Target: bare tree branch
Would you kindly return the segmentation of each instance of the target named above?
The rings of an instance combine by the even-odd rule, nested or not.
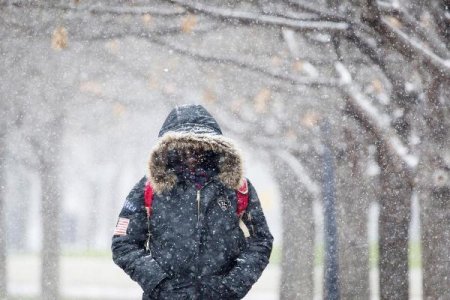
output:
[[[430,67],[434,70],[438,71],[440,76],[448,78],[450,77],[450,59],[446,60],[440,57],[420,43],[418,42],[401,30],[392,25],[386,18],[382,16],[376,0],[365,0],[366,8],[364,16],[364,20],[386,40],[389,41],[396,50],[403,55],[411,59],[416,59],[416,55],[421,59]]]
[[[449,52],[445,44],[438,36],[435,32],[426,28],[421,24],[403,8],[397,5],[397,6],[380,2],[378,4],[381,12],[385,15],[389,15],[397,18],[406,26],[416,33],[419,34],[420,38],[427,42],[428,46],[432,48],[441,56],[445,57],[449,57]]]
[[[441,73],[440,75],[444,77],[450,77],[450,59],[445,60],[437,55],[432,51],[428,49],[423,45],[416,41],[401,30],[391,25],[386,19],[383,18],[379,21],[382,28],[386,33],[386,37],[394,42],[393,45],[399,52],[408,57],[412,58],[416,55],[423,59],[429,66],[435,69]]]
[[[313,197],[317,199],[320,194],[320,185],[311,178],[305,168],[296,157],[286,150],[281,150],[274,151],[275,154],[288,165],[289,165],[299,180],[303,184],[305,188]]]
[[[276,155],[288,165],[293,171],[299,180],[303,184],[305,188],[314,198],[318,198],[320,194],[320,186],[316,181],[311,178],[306,169],[296,157],[288,151],[290,147],[286,147],[283,139],[278,137],[278,140],[276,137],[262,141],[261,139],[257,138],[258,135],[248,130],[249,127],[255,129],[259,127],[245,121],[237,115],[230,116],[226,109],[220,109],[221,114],[216,114],[219,120],[223,119],[222,125],[228,130],[239,136],[247,135],[249,140],[251,140],[253,144],[262,146],[263,148]],[[229,126],[227,121],[232,119],[239,124],[236,126]],[[298,145],[291,150],[297,150],[299,145]],[[242,129],[246,127],[246,130]]]
[[[448,131],[448,126],[445,121],[446,116],[444,112],[445,110],[443,103],[440,102],[440,88],[443,83],[438,76],[434,76],[431,81],[426,91],[426,109],[424,113],[425,120],[430,129],[433,134],[430,138],[434,138],[436,140],[445,140],[446,134]]]
[[[443,0],[439,1],[435,1],[432,6],[430,12],[434,17],[436,23],[437,29],[438,34],[442,37],[447,41],[447,45],[450,40],[450,31],[447,29],[450,28],[450,5],[449,5],[447,0]]]
[[[380,18],[381,14],[377,4],[377,0],[365,0],[361,1],[361,7],[363,7],[364,8],[363,13],[363,19],[364,19],[370,22],[377,20]]]
[[[385,144],[387,149],[392,155],[396,155],[405,165],[415,169],[418,163],[418,158],[415,156],[410,154],[408,148],[401,140],[390,125],[390,118],[388,115],[381,113],[361,91],[359,87],[352,81],[350,73],[342,63],[336,63],[336,71],[341,75],[342,81],[342,91],[348,96],[347,101],[347,105],[353,116],[357,118],[365,129],[373,135],[378,140]]]
[[[378,66],[383,73],[392,85],[392,93],[394,96],[393,98],[394,102],[404,108],[413,104],[413,100],[410,95],[406,92],[405,83],[404,79],[400,77],[397,73],[390,68],[390,64],[387,60],[386,61],[387,57],[382,55],[377,47],[371,43],[362,35],[357,31],[356,31],[346,37],[348,40],[356,45],[360,52],[368,57],[374,64]]]
[[[300,20],[294,20],[290,18],[266,15],[249,12],[240,11],[214,7],[190,1],[178,0],[169,0],[170,2],[178,4],[190,11],[209,15],[228,21],[232,20],[247,23],[269,25],[286,27],[305,32],[310,31],[316,31],[318,30],[336,32],[345,32],[349,27],[347,23],[341,22],[331,22],[326,20],[322,21]]]
[[[277,72],[246,62],[237,60],[233,58],[219,57],[198,52],[192,51],[194,50],[175,45],[154,37],[148,37],[149,40],[156,44],[167,47],[180,54],[205,62],[210,62],[233,66],[255,72],[260,73],[273,78],[289,82],[295,85],[303,85],[317,87],[334,87],[338,85],[338,80],[332,79],[315,78],[292,76],[291,75]]]
[[[313,13],[317,15],[321,18],[331,21],[344,22],[348,23],[348,19],[344,16],[340,15],[335,12],[323,7],[319,8],[316,6],[306,2],[299,0],[283,0],[290,5],[305,11],[308,12]]]
[[[141,30],[138,27],[138,30],[114,33],[104,33],[93,36],[87,37],[81,37],[80,40],[96,41],[100,41],[114,39],[123,39],[131,37],[140,38],[151,39],[152,37],[173,36],[179,34],[184,34],[183,30],[180,26],[176,25],[172,26],[165,26],[161,28],[154,29],[148,30],[149,29]],[[193,29],[191,33],[200,34],[205,33],[209,33],[219,28],[218,24],[212,23],[214,24],[201,23]]]
[[[51,9],[55,9],[67,11],[67,10],[83,12],[86,12],[94,14],[104,14],[121,15],[125,14],[136,15],[140,15],[149,14],[155,16],[174,16],[186,14],[186,10],[181,7],[175,7],[169,8],[149,6],[122,6],[118,7],[97,5],[98,6],[77,5],[73,4],[69,5],[65,4],[43,4],[39,2],[19,1],[13,1],[10,5],[21,8],[27,7],[28,8]],[[1,6],[5,6],[8,4],[3,2]]]

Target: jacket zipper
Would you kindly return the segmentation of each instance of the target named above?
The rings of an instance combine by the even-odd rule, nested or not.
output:
[[[197,199],[196,197],[197,203],[197,226],[199,225],[200,209],[200,190],[201,189],[197,190]]]
[[[201,187],[201,188],[197,190],[196,196],[197,206],[197,235],[198,239],[197,250],[197,271],[196,278],[197,276],[196,289],[196,299],[199,299],[200,295],[200,281],[201,281],[199,261],[200,251],[200,243],[201,239],[200,224],[201,203],[201,190],[207,186],[205,185],[210,184],[211,180],[207,182]]]
[[[197,256],[196,277],[196,285],[195,283],[196,289],[196,295],[195,299],[199,299],[200,297],[200,282],[201,280],[199,263],[200,265],[200,243],[201,239],[200,224],[201,194],[201,190],[203,187],[199,189],[198,188],[196,196],[197,206]]]
[[[150,208],[147,208],[146,206],[146,211],[147,219],[146,217],[147,225],[147,236],[144,247],[147,253],[150,249],[150,216],[149,214]]]
[[[151,236],[150,227],[150,218],[148,214],[147,215],[147,239],[145,245],[146,251],[149,252],[150,250],[150,240]]]
[[[201,201],[201,190],[207,186],[212,180],[210,180],[206,182],[201,188],[197,190],[196,198],[197,204],[197,226],[199,226],[200,219]]]

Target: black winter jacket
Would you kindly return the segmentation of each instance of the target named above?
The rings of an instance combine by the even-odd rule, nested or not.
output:
[[[160,138],[150,154],[148,175],[143,177],[134,187],[128,196],[119,216],[118,228],[112,239],[113,261],[143,288],[143,299],[242,299],[259,277],[268,263],[272,247],[273,238],[269,230],[256,191],[248,180],[249,204],[241,218],[248,229],[250,236],[246,238],[239,225],[240,219],[236,212],[237,208],[237,197],[235,191],[242,182],[242,160],[232,142],[221,135],[221,130],[212,116],[201,105],[187,105],[177,107],[169,114],[159,134]],[[218,155],[218,171],[200,188],[189,181],[181,180],[169,162],[170,150],[179,153],[189,153],[201,151],[212,151]],[[154,192],[150,218],[148,218],[144,204],[144,190],[147,180],[151,182]],[[144,246],[150,234],[149,249]]]

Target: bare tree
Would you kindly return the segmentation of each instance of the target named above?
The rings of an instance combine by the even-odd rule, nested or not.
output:
[[[243,71],[261,76],[272,84],[256,102],[253,108],[265,112],[255,128],[267,128],[267,124],[282,123],[275,131],[301,136],[304,129],[293,130],[296,126],[282,118],[298,121],[295,117],[306,104],[290,106],[291,112],[280,117],[265,94],[277,89],[286,99],[293,94],[304,96],[305,91],[317,90],[319,94],[342,95],[341,103],[321,113],[331,114],[345,104],[344,114],[352,116],[365,131],[368,142],[376,145],[378,164],[380,168],[380,281],[382,285],[382,299],[404,299],[408,297],[408,227],[410,219],[410,201],[413,190],[417,189],[421,197],[423,227],[424,279],[424,294],[431,299],[444,295],[450,290],[446,279],[450,269],[447,259],[449,246],[447,208],[449,183],[447,87],[450,75],[448,43],[448,1],[443,0],[388,3],[384,1],[327,1],[312,3],[288,0],[271,3],[267,1],[232,1],[226,6],[217,2],[197,2],[185,0],[156,1],[152,6],[126,6],[119,2],[95,7],[90,2],[79,4],[41,4],[34,2],[11,1],[8,7],[19,11],[28,8],[34,11],[49,10],[56,11],[72,30],[74,39],[86,41],[133,38],[146,41],[203,64],[213,64],[230,68],[228,72]],[[263,47],[247,45],[252,53],[237,53],[233,48],[207,47],[200,34],[223,30],[230,27],[238,31],[250,28],[265,34],[265,47],[273,46],[272,51],[253,53]],[[358,270],[359,276],[354,277],[350,273],[354,266],[349,261],[341,274],[344,284],[343,297],[357,284],[365,298],[368,286],[361,283],[365,280],[361,274],[367,271],[367,265]],[[346,248],[358,252],[358,262],[364,261],[368,251],[366,244],[358,250],[350,245],[362,243],[364,233],[355,229],[362,223],[346,222],[341,229],[358,232],[358,241],[350,241]],[[116,26],[109,27],[100,21],[95,32],[76,26],[73,16],[81,19],[96,20],[98,16],[114,18]],[[48,29],[48,24],[15,24],[13,19],[4,18],[18,30],[40,35]],[[358,181],[346,178],[340,187],[343,197],[348,197],[349,190],[358,185]],[[303,50],[317,51],[315,60],[306,61],[294,50],[301,44]],[[289,149],[299,163],[304,159],[304,154],[298,143]],[[334,51],[318,52],[321,47],[312,47],[313,42],[330,38],[321,46],[335,46]],[[262,132],[269,140],[277,135],[270,130],[252,131],[253,136]],[[243,109],[231,117],[238,120],[244,118],[248,110]],[[267,146],[264,141],[253,138],[252,143],[261,146]],[[360,174],[360,170],[347,170],[340,174]],[[363,204],[358,209],[357,214],[363,214],[367,207]],[[295,282],[286,277],[284,284],[291,287]],[[346,141],[348,148],[356,147],[354,142]],[[421,143],[412,142],[420,133]],[[58,34],[64,38],[64,29],[59,29]],[[279,48],[279,43],[287,47],[288,51]],[[358,193],[363,195],[368,191],[361,189]],[[314,175],[314,167],[307,170]],[[353,193],[353,200],[361,198]],[[279,141],[286,137],[278,134]],[[229,108],[232,104],[220,106]]]
[[[44,157],[39,157],[39,172],[41,181],[42,197],[42,205],[41,209],[42,215],[42,226],[44,234],[42,247],[41,276],[42,297],[49,299],[59,299],[59,290],[60,266],[59,262],[60,248],[60,230],[59,225],[61,201],[60,180],[58,173],[58,161],[55,156],[60,154],[54,150],[60,148],[61,136],[59,132],[61,124],[59,120],[55,120],[51,129],[52,131],[47,142],[52,144],[40,149],[52,155],[52,158]]]
[[[450,280],[448,275],[450,271],[449,255],[450,243],[449,223],[450,183],[449,175],[450,167],[450,131],[448,102],[450,98],[448,92],[444,87],[445,83],[436,84],[436,80],[430,84],[427,96],[427,101],[425,105],[425,121],[429,126],[423,126],[420,136],[423,140],[420,149],[423,158],[419,166],[417,178],[421,178],[417,185],[421,205],[423,274],[424,282],[423,289],[424,299],[446,298],[450,296]]]
[[[39,175],[41,191],[41,217],[43,236],[41,254],[41,294],[44,299],[60,299],[60,257],[61,243],[60,239],[61,231],[60,225],[62,196],[61,185],[61,159],[62,143],[64,128],[64,115],[62,111],[54,110],[48,121],[41,125],[41,132],[32,135],[30,140],[37,160],[37,171]],[[44,103],[49,100],[43,100]]]
[[[365,299],[370,297],[369,282],[369,250],[367,228],[367,217],[370,200],[375,198],[373,178],[367,176],[366,172],[369,161],[367,160],[368,144],[364,139],[364,136],[356,126],[345,126],[342,134],[344,142],[341,147],[336,147],[337,159],[337,180],[336,184],[337,193],[336,197],[339,245],[339,263],[340,295],[342,299]]]
[[[305,168],[301,165],[296,157],[286,151],[279,150],[275,155],[277,158],[273,167],[278,181],[280,184],[281,196],[283,200],[282,204],[283,228],[282,275],[280,286],[280,299],[299,299],[303,298],[310,299],[314,296],[313,270],[314,266],[314,233],[313,204],[314,198],[318,196],[319,190],[318,185],[305,172]],[[284,165],[288,166],[288,172],[283,167]]]

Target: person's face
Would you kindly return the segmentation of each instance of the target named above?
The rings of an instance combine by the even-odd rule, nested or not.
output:
[[[197,153],[192,151],[188,151],[186,152],[186,156],[184,159],[185,163],[188,167],[189,168],[195,168],[199,162],[200,162],[203,160],[203,156],[201,153]]]
[[[213,151],[199,151],[201,150],[196,151],[191,149],[184,151],[171,151],[169,154],[169,167],[174,168],[178,165],[183,164],[187,166],[187,167],[191,169],[195,168],[200,165],[204,167],[207,165],[217,164],[216,156]]]

